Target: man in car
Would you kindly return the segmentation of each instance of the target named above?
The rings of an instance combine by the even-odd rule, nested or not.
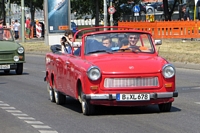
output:
[[[132,50],[139,50],[139,51],[143,50],[147,50],[147,48],[143,46],[138,46],[137,44],[139,40],[139,37],[141,37],[137,34],[129,34],[128,37],[128,44],[123,44],[121,48],[119,49],[125,49],[130,48]]]
[[[102,38],[102,41],[103,45],[109,48],[113,47],[112,46],[111,42],[112,44],[112,42],[110,38],[109,37],[106,37]]]
[[[72,52],[72,47],[71,47],[73,39],[73,34],[72,30],[66,30],[65,34],[64,35],[61,39],[61,49],[62,53],[66,53],[71,54]]]

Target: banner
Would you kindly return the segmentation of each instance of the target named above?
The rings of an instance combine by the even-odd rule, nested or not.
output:
[[[48,29],[49,33],[62,33],[67,29],[69,28],[69,19],[68,21],[69,15],[68,10],[70,6],[67,4],[69,3],[68,0],[47,0],[48,12]]]

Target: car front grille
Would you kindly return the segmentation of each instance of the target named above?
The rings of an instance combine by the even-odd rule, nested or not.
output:
[[[13,60],[13,53],[0,53],[0,60],[4,61],[7,60]]]
[[[141,77],[137,78],[105,78],[104,83],[104,87],[107,88],[119,88],[124,87],[122,88],[131,87],[158,87],[159,85],[158,77]]]

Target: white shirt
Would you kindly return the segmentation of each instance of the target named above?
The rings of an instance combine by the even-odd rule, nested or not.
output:
[[[16,21],[13,25],[13,26],[14,31],[19,31],[19,26],[21,25],[17,22]]]

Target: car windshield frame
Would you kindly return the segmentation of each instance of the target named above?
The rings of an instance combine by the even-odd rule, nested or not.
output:
[[[122,31],[124,32],[119,31],[121,32],[111,32],[101,33],[89,35],[86,36],[84,42],[84,55],[98,54],[102,54],[121,53],[141,53],[152,54],[156,52],[154,44],[152,40],[151,34],[147,33],[139,32],[130,32]],[[132,35],[136,35],[134,34],[138,35],[138,43],[137,41],[138,46],[137,47],[133,46],[131,47],[130,45],[126,44],[123,45],[124,46],[122,49],[122,40],[123,41],[124,41],[123,43],[129,43],[126,41],[129,41],[128,36]],[[108,38],[107,42],[110,38],[110,46],[107,46],[103,44],[103,40]],[[146,47],[146,48],[141,50],[142,47]],[[126,45],[128,46],[126,47],[125,45]]]

